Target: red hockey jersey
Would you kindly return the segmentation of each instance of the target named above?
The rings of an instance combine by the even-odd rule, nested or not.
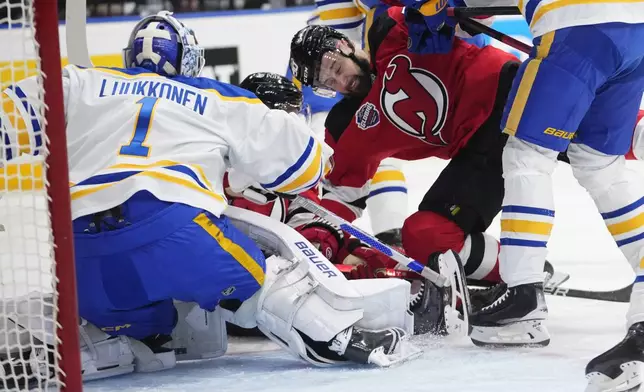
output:
[[[333,185],[361,187],[374,175],[381,160],[388,157],[411,160],[433,157],[448,159],[456,154],[490,115],[494,105],[501,71],[505,63],[517,61],[516,57],[494,47],[479,48],[455,38],[452,52],[445,54],[419,55],[407,51],[408,33],[401,7],[391,7],[386,13],[380,16],[370,29],[368,36],[371,53],[371,66],[376,78],[366,98],[347,97],[336,104],[326,119],[327,142],[334,150],[334,168],[327,178]]]

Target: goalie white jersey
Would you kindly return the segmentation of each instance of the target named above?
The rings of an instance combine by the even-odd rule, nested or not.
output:
[[[231,166],[246,174],[267,189],[285,193],[298,193],[316,185],[324,173],[325,163],[333,151],[324,142],[318,141],[303,120],[292,114],[276,110],[270,110],[248,91],[209,79],[178,76],[169,78],[141,69],[85,68],[69,65],[64,68],[63,77],[73,218],[105,210],[121,204],[137,191],[146,190],[162,200],[182,203],[208,210],[219,217],[227,205],[222,186],[223,173]],[[38,118],[30,118],[40,111],[32,106],[38,93],[36,81],[31,77],[3,91],[3,152],[8,160],[26,152],[37,155],[42,142]],[[12,120],[10,111],[16,111]]]

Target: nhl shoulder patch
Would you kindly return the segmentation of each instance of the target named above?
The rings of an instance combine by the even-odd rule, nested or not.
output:
[[[372,127],[377,125],[380,121],[380,114],[376,106],[373,103],[367,102],[360,107],[356,113],[355,118],[356,123],[359,128],[365,130]]]

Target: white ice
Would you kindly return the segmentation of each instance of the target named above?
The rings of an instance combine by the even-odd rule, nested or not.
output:
[[[93,392],[168,391],[181,391],[342,392],[397,392],[428,391],[451,392],[564,392],[583,391],[585,387],[584,369],[587,362],[623,338],[625,331],[625,314],[628,304],[622,304],[567,298],[547,297],[550,313],[548,326],[552,336],[550,346],[540,349],[514,349],[494,350],[475,347],[469,340],[447,341],[420,336],[413,339],[426,351],[421,358],[391,369],[370,369],[355,366],[331,369],[312,368],[292,359],[269,343],[261,341],[231,343],[229,354],[221,358],[198,362],[181,363],[174,369],[160,373],[129,375],[113,379],[86,383],[84,390]],[[555,174],[556,220],[552,238],[549,245],[549,258],[557,269],[572,274],[567,287],[601,290],[618,289],[630,283],[635,275],[613,242],[589,197],[573,178],[567,165],[561,163]],[[410,213],[415,210],[424,193],[446,163],[429,159],[406,164],[405,171],[410,189]],[[490,233],[499,236],[498,220],[491,226]],[[644,175],[644,164],[628,163],[639,168]],[[364,228],[368,222],[364,218],[361,222]]]

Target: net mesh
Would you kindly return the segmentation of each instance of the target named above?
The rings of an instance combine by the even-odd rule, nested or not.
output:
[[[0,41],[3,49],[0,59],[1,112],[0,119],[0,234],[0,390],[58,390],[61,386],[57,354],[56,321],[55,264],[53,260],[54,244],[48,207],[47,185],[45,177],[47,150],[43,80],[35,33],[33,3],[25,0],[0,0]],[[17,82],[32,76],[32,81]]]

